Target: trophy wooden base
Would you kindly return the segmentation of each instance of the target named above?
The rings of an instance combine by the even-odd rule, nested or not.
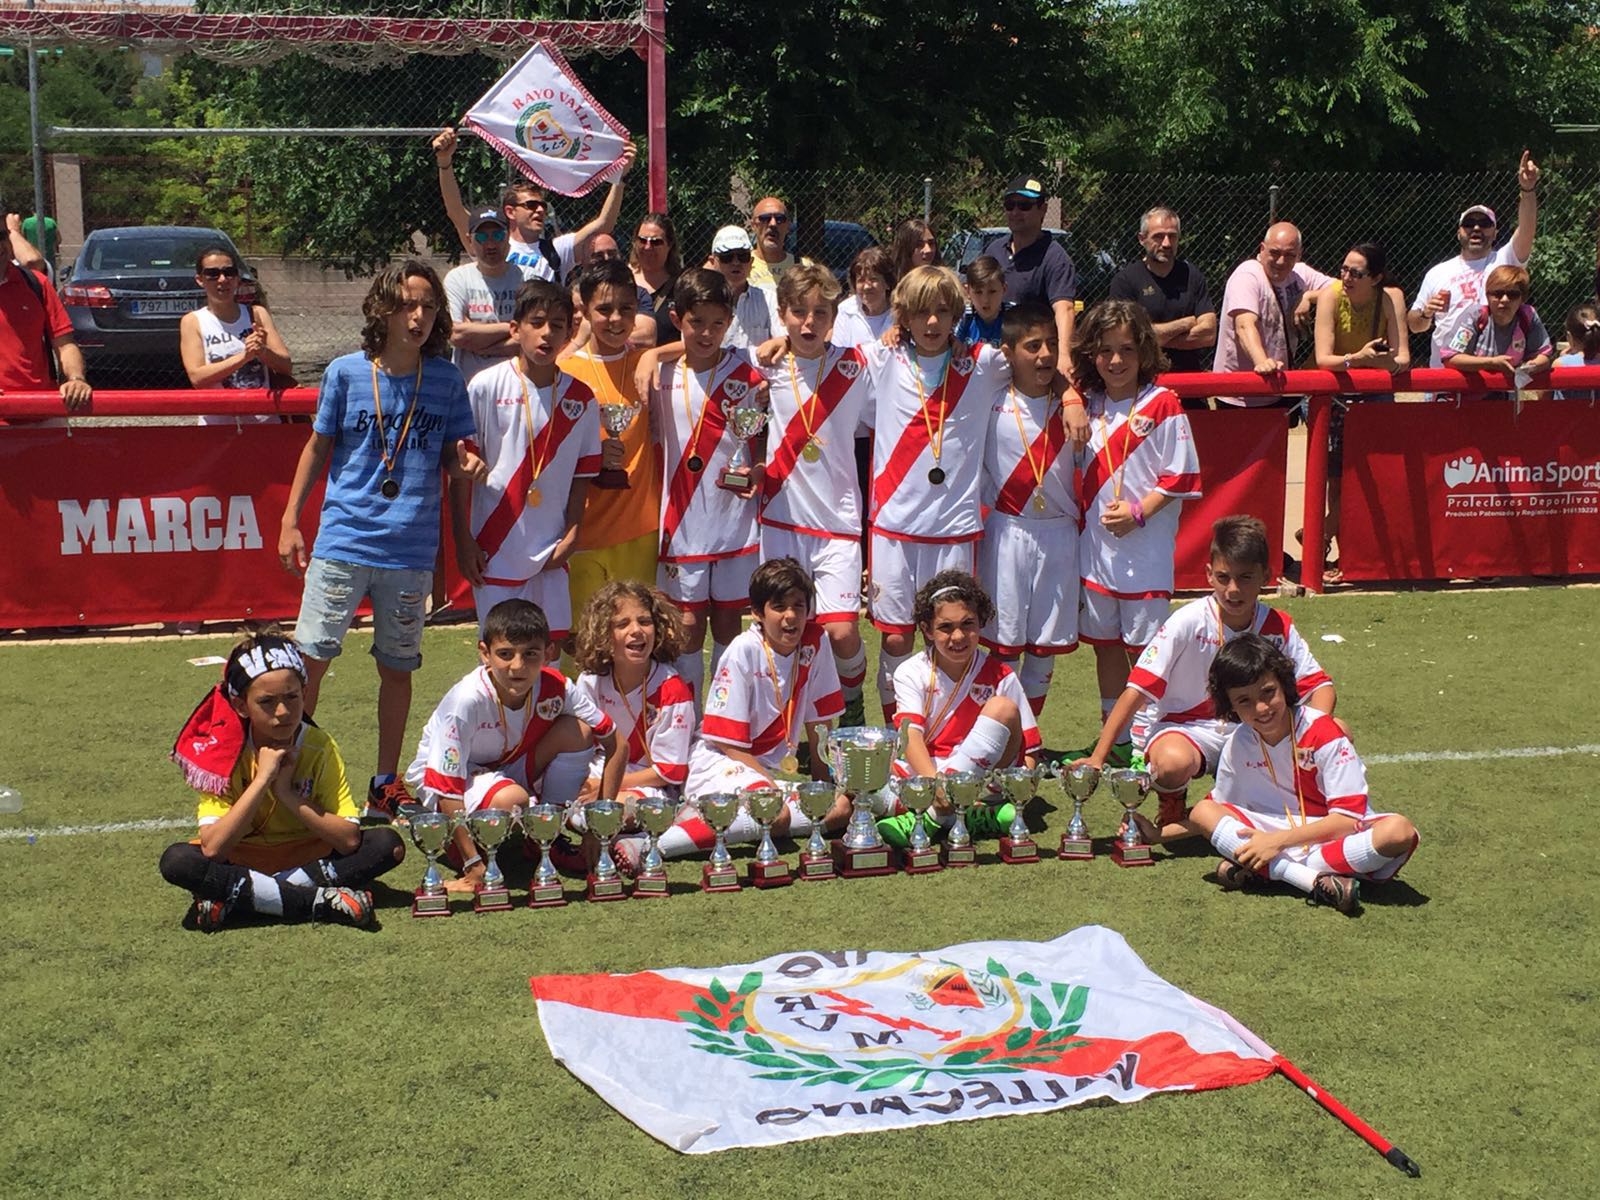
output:
[[[702,891],[708,893],[723,893],[736,892],[742,889],[735,866],[731,863],[719,867],[707,862],[703,868]]]
[[[1088,837],[1076,838],[1063,835],[1058,852],[1058,859],[1078,861],[1092,861],[1095,857],[1091,841]]]
[[[762,889],[789,886],[795,879],[786,861],[780,860],[772,863],[751,862],[749,869],[748,881],[751,886]]]
[[[937,872],[944,870],[939,848],[931,845],[923,848],[908,848],[903,851],[904,869],[907,874],[920,874]]]
[[[508,911],[513,908],[508,890],[502,886],[494,888],[481,888],[477,891],[474,902],[474,913]]]
[[[1140,844],[1128,846],[1119,841],[1114,844],[1111,855],[1112,860],[1120,867],[1138,867],[1154,865],[1150,845]]]
[[[663,873],[659,874],[641,873],[635,880],[632,899],[661,899],[668,898],[669,892],[667,876]]]
[[[947,843],[942,848],[942,853],[944,865],[949,868],[961,868],[974,867],[978,865],[976,849],[971,843],[961,846],[953,846]]]
[[[803,882],[829,881],[838,878],[831,854],[818,856],[802,853],[799,865],[799,879]]]
[[[896,873],[893,848],[885,845],[865,849],[849,848],[840,840],[832,843],[832,854],[837,871],[843,878],[856,878],[888,875]]]
[[[548,884],[530,884],[529,908],[549,908],[565,906],[568,902],[564,894],[563,886],[559,882]]]
[[[630,486],[626,471],[618,468],[603,468],[596,475],[592,481],[591,486],[606,490],[627,490]]]
[[[420,887],[415,891],[412,912],[413,917],[447,917],[452,915],[448,893],[427,894]]]
[[[1037,843],[1030,839],[1014,841],[1008,837],[1000,837],[999,842],[999,854],[1003,862],[1014,865],[1040,861]]]
[[[753,476],[748,472],[724,471],[717,480],[717,487],[734,492],[743,492],[751,486]]]
[[[602,902],[623,900],[627,898],[623,880],[619,875],[602,881],[592,872],[588,877],[588,885],[586,891],[586,899],[590,902]]]

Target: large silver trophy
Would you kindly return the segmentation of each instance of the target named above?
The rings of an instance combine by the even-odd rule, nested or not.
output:
[[[998,840],[1001,860],[1009,864],[1038,862],[1038,848],[1026,824],[1025,808],[1037,792],[1038,773],[1032,768],[1020,766],[995,770],[991,776],[991,784],[1005,800],[1013,805],[1014,814],[1007,833]]]
[[[938,848],[931,843],[926,825],[927,813],[940,796],[941,780],[933,776],[913,776],[899,781],[898,787],[900,803],[913,815],[913,824],[908,846],[904,853],[906,873],[913,874],[936,872],[943,869]]]
[[[537,804],[524,811],[521,821],[525,836],[534,841],[540,851],[539,862],[530,885],[529,907],[537,908],[562,906],[567,903],[560,878],[551,860],[550,845],[561,835],[564,809],[548,804]]]
[[[402,825],[413,843],[425,857],[426,867],[420,884],[415,891],[412,912],[413,917],[452,916],[437,860],[450,842],[453,826],[451,819],[443,813],[406,805],[399,814],[396,823]]]
[[[1101,771],[1087,763],[1072,765],[1063,763],[1058,767],[1057,774],[1067,797],[1072,801],[1073,811],[1066,830],[1061,837],[1058,859],[1088,861],[1095,857],[1092,844],[1083,815],[1083,806],[1096,790],[1101,780]]]
[[[786,886],[794,881],[788,864],[778,853],[771,836],[771,825],[784,810],[785,799],[783,791],[774,786],[751,789],[745,793],[746,802],[751,816],[759,826],[761,836],[756,854],[749,871],[749,882],[758,889]]]
[[[871,805],[872,795],[888,783],[899,742],[897,730],[885,727],[852,727],[834,731],[828,738],[828,749],[837,786],[850,800],[852,811],[844,836],[833,846],[839,873],[847,878],[888,874],[895,872],[892,849],[885,843],[878,829]]]
[[[769,414],[766,409],[752,404],[740,404],[728,411],[728,423],[738,443],[726,468],[718,479],[719,486],[732,491],[744,491],[752,485],[752,454],[750,443],[766,426]]]
[[[599,405],[600,422],[610,440],[616,440],[629,428],[639,413],[639,405],[627,402],[606,402]],[[610,490],[624,490],[629,488],[627,473],[623,468],[603,468],[594,476],[593,487]]]
[[[1117,801],[1125,810],[1125,827],[1113,846],[1112,858],[1119,866],[1130,867],[1154,865],[1150,846],[1142,841],[1134,814],[1152,787],[1153,781],[1149,773],[1130,769],[1116,769],[1104,772],[1103,779]]]
[[[965,814],[984,800],[987,790],[986,776],[980,771],[962,771],[945,774],[941,780],[946,801],[953,810],[955,815],[944,845],[944,862],[947,867],[955,868],[977,866],[976,852],[965,819]]]
[[[594,902],[622,900],[626,898],[623,881],[610,851],[613,840],[621,828],[625,816],[622,804],[609,800],[599,800],[584,806],[582,810],[586,828],[596,836],[599,848],[595,866],[588,876],[587,899]]]
[[[658,844],[658,838],[671,827],[677,816],[677,805],[661,797],[652,796],[640,799],[635,809],[638,822],[646,833],[647,845],[639,873],[635,880],[632,898],[639,899],[666,898],[669,894],[667,876]]]
[[[742,797],[736,793],[714,793],[696,798],[694,803],[707,823],[714,830],[715,840],[710,856],[703,869],[702,889],[706,892],[735,892],[741,890],[737,872],[725,843],[725,834],[736,818],[742,805]]]
[[[498,863],[497,856],[501,845],[517,827],[518,813],[491,808],[483,808],[466,816],[463,822],[485,860],[485,875],[478,887],[474,902],[474,911],[478,913],[510,910],[512,906],[504,875]]]
[[[811,835],[800,857],[799,878],[803,881],[818,881],[835,879],[837,875],[831,851],[823,829],[823,822],[834,806],[837,792],[834,784],[826,781],[809,781],[799,785],[795,792],[796,806],[811,823]]]

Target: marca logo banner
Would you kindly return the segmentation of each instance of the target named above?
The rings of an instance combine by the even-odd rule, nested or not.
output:
[[[1273,1051],[1226,1015],[1156,977],[1113,930],[1087,926],[1048,943],[976,942],[919,954],[872,952],[798,952],[714,970],[677,969],[626,975],[541,976],[530,981],[551,1054],[629,1119],[677,1151],[695,1153],[1060,1108],[1098,1099],[1132,1102],[1159,1091],[1206,1089],[1255,1082],[1274,1071]]]

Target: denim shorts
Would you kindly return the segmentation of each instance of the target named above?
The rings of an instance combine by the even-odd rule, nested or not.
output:
[[[432,589],[432,571],[425,570],[377,568],[312,557],[306,572],[301,605],[294,636],[303,654],[324,661],[337,657],[361,599],[371,597],[375,634],[370,652],[380,665],[396,671],[415,671],[420,667],[426,600]]]

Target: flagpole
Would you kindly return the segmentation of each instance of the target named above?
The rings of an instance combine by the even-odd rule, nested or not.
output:
[[[1400,1149],[1388,1141],[1286,1058],[1278,1054],[1273,1061],[1277,1070],[1296,1086],[1360,1137],[1394,1167],[1413,1178],[1421,1176],[1421,1167]]]

